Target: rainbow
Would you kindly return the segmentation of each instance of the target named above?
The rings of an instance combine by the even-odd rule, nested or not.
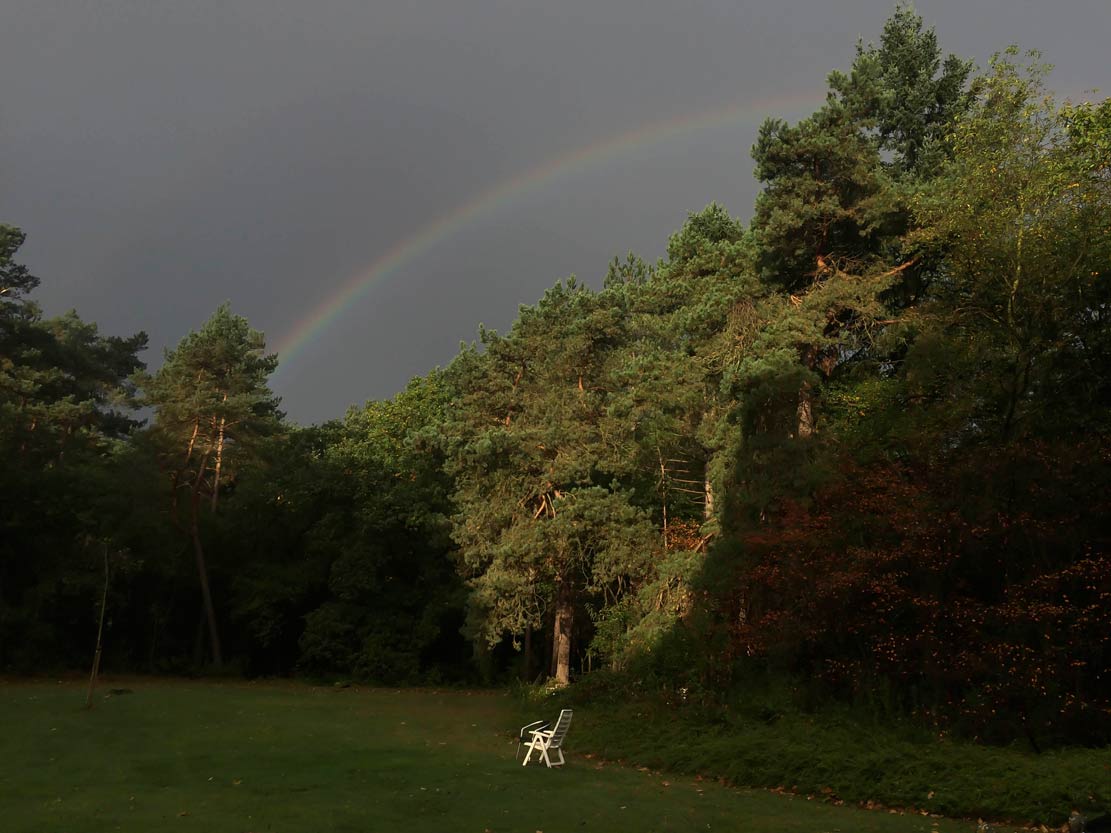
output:
[[[540,165],[495,184],[396,243],[367,267],[339,287],[302,318],[277,342],[275,349],[282,361],[277,372],[288,366],[319,335],[325,331],[375,285],[398,273],[407,264],[462,229],[477,218],[500,207],[533,190],[541,188],[561,176],[614,159],[638,148],[667,141],[683,135],[771,112],[792,113],[820,104],[824,96],[810,92],[746,102],[736,102],[703,111],[649,123],[544,161]]]

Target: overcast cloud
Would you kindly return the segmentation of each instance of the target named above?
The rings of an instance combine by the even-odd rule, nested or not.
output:
[[[625,0],[373,2],[2,0],[0,15],[0,221],[21,226],[30,237],[21,257],[44,281],[36,296],[50,315],[72,308],[114,335],[145,329],[151,336],[150,364],[226,300],[278,345],[310,311],[396,244],[488,189],[561,156],[647,124],[738,103],[821,96],[827,71],[849,66],[857,37],[875,41],[894,4],[887,0],[750,2]],[[597,164],[577,167],[474,218],[366,292],[318,338],[291,357],[274,382],[290,415],[303,423],[341,416],[348,405],[395,394],[410,377],[446,363],[480,323],[504,330],[518,308],[570,273],[598,286],[608,260],[631,249],[654,260],[688,213],[716,199],[747,220],[756,191],[748,151],[763,116],[803,114],[760,110],[717,125],[634,146]],[[916,7],[937,30],[943,49],[980,60],[1010,43],[1039,48],[1056,67],[1051,83],[1059,93],[1079,97],[1090,88],[1111,89],[1111,1],[923,0]]]

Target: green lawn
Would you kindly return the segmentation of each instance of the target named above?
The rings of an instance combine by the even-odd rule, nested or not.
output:
[[[131,680],[105,684],[132,688],[135,693],[98,700],[93,711],[84,712],[82,683],[0,682],[3,756],[0,760],[0,828],[8,833],[127,831],[291,831],[379,831],[484,833],[488,831],[742,831],[878,833],[885,831],[973,831],[975,824],[918,816],[871,812],[767,792],[730,789],[711,783],[596,762],[576,753],[574,725],[567,741],[568,764],[559,770],[514,765],[518,704],[500,694],[406,690],[337,690],[300,685]]]

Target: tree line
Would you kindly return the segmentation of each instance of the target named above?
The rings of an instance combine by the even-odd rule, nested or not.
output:
[[[943,51],[913,9],[898,7],[876,44],[859,44],[851,69],[829,75],[826,104],[796,125],[768,118],[751,152],[762,189],[748,224],[715,203],[689,217],[658,262],[615,258],[599,290],[572,279],[555,284],[503,334],[486,329],[447,366],[415,379],[395,398],[353,409],[342,419],[306,428],[288,423],[267,383],[277,364],[259,332],[225,306],[147,372],[138,357],[147,337],[108,338],[73,314],[47,320],[29,296],[37,281],[17,260],[23,232],[0,225],[0,494],[0,669],[29,670],[86,663],[106,561],[110,572],[105,666],[170,671],[216,665],[251,674],[301,674],[405,683],[608,676],[710,704],[757,680],[783,680],[807,702],[854,701],[996,742],[1026,737],[1034,746],[1111,740],[1111,561],[1108,556],[1111,365],[1111,101],[1061,104],[1044,90],[1045,65],[1011,48],[982,71]]]

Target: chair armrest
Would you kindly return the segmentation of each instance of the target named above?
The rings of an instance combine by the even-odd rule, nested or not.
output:
[[[536,731],[545,729],[550,726],[550,722],[542,720],[539,720],[521,727],[519,735],[519,739],[523,739],[528,735]]]

